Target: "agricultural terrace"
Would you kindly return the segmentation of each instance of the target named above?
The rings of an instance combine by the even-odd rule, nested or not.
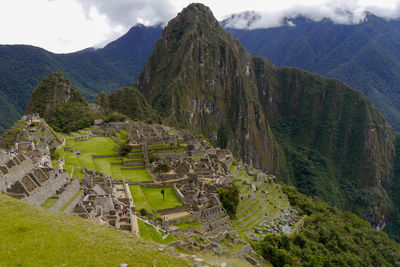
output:
[[[124,166],[122,163],[122,159],[118,158],[116,149],[114,148],[120,146],[111,137],[88,137],[88,141],[75,141],[73,137],[81,137],[85,136],[85,132],[80,133],[73,133],[71,137],[65,137],[66,139],[65,146],[57,149],[55,154],[60,158],[64,158],[65,162],[64,168],[71,174],[73,171],[73,178],[82,177],[82,171],[83,167],[102,172],[108,176],[112,176],[114,180],[120,180],[124,179],[127,182],[131,182],[152,181],[153,179],[146,170],[144,166],[135,166],[137,169],[128,168],[131,166]],[[126,141],[124,132],[117,135],[119,140]],[[96,156],[107,156],[107,155],[111,157],[101,158],[96,158]],[[128,160],[143,160],[143,158],[137,158]],[[54,165],[58,164],[56,160],[52,160]],[[143,152],[141,151],[135,151],[136,154]],[[65,150],[69,148],[74,151]],[[80,151],[77,154],[76,151]]]

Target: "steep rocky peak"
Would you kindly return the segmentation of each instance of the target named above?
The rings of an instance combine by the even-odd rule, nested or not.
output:
[[[167,26],[164,30],[161,38],[166,46],[169,42],[178,41],[182,39],[184,35],[193,34],[203,36],[208,33],[212,32],[225,33],[225,32],[216,19],[210,9],[202,4],[191,4],[182,10],[174,19],[169,22]]]

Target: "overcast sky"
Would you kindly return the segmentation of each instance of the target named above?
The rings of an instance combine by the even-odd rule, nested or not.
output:
[[[129,30],[129,28],[139,23],[147,25],[164,24],[174,17],[179,11],[193,1],[179,0],[0,0],[0,44],[29,44],[41,47],[53,52],[60,53],[72,52],[90,47],[103,45],[117,38]],[[363,20],[366,11],[388,18],[398,18],[400,14],[400,0],[310,0],[306,1],[290,0],[200,0],[200,2],[210,7],[217,19],[221,20],[234,13],[253,10],[259,13],[261,18],[253,27],[262,28],[279,26],[281,17],[294,17],[300,14],[305,15],[315,20],[319,20],[325,17],[329,17],[337,23],[357,23]],[[235,19],[230,26],[239,27],[245,25],[240,19]]]

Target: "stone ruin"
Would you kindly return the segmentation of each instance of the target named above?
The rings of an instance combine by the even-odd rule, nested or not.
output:
[[[107,176],[100,172],[89,170],[85,168],[83,171],[84,175],[82,181],[82,185],[84,188],[84,196],[74,209],[72,213],[83,218],[91,220],[101,224],[132,232],[138,234],[138,230],[135,212],[135,208],[128,185],[123,182],[117,182],[112,180],[112,178]]]
[[[58,200],[53,207],[53,209],[57,209],[63,207],[80,189],[79,181],[70,177],[64,170],[54,169],[50,167],[44,167],[39,164],[35,164],[30,155],[20,154],[11,155],[1,154],[0,159],[0,192],[12,197],[19,199],[31,204],[40,205],[50,198],[57,198]]]
[[[174,221],[176,223],[187,221],[196,220],[202,223],[202,226],[192,229],[188,229],[187,231],[201,234],[218,242],[224,238],[228,232],[232,230],[232,227],[230,223],[229,218],[220,201],[217,192],[216,194],[217,188],[215,184],[207,184],[198,181],[197,175],[191,175],[190,182],[174,186],[175,193],[179,196],[188,212],[190,212],[193,216]]]

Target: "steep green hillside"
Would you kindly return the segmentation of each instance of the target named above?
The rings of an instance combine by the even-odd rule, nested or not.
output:
[[[300,192],[320,197],[335,206],[353,211],[372,222],[374,226],[382,227],[387,219],[391,203],[381,183],[390,173],[394,150],[395,133],[374,106],[359,92],[353,90],[337,80],[328,79],[293,68],[278,68],[266,60],[251,57],[240,44],[221,28],[208,8],[200,4],[192,4],[183,10],[165,29],[138,80],[138,87],[161,117],[171,125],[192,129],[206,136],[213,144],[229,148],[248,163],[283,177],[285,181],[298,187]]]
[[[151,243],[138,239],[135,235],[125,232],[102,226],[81,218],[65,214],[61,212],[48,210],[41,207],[32,206],[4,195],[0,193],[0,234],[1,238],[0,247],[0,266],[11,266],[118,266],[122,263],[126,263],[130,266],[190,266],[190,264],[181,258],[177,257],[177,253],[172,250],[165,249],[161,252],[155,243]]]
[[[272,171],[280,168],[278,160],[279,150],[267,121],[265,120],[257,95],[254,79],[253,63],[252,58],[239,43],[223,30],[207,6],[193,4],[184,9],[177,17],[169,22],[155,48],[138,79],[138,87],[161,117],[165,119],[170,125],[193,129],[202,133],[213,143],[223,148],[228,147],[237,155],[252,163],[257,167]]]
[[[295,27],[283,26],[274,28],[250,30],[226,29],[241,41],[248,51],[254,55],[265,57],[280,66],[295,66],[310,71],[319,73],[325,76],[337,78],[354,88],[362,91],[384,115],[388,121],[396,130],[400,130],[400,96],[399,91],[400,71],[400,56],[397,49],[400,43],[400,20],[388,20],[369,14],[361,24],[337,24],[327,19],[317,22],[301,17],[291,20]]]
[[[295,188],[284,186],[284,192],[288,195],[290,203],[301,212],[302,218],[302,224],[296,232],[290,236],[282,235],[270,234],[256,244],[257,250],[261,255],[275,266],[400,266],[400,245],[394,241],[390,240],[386,234],[372,229],[368,223],[349,212],[341,212],[321,201],[314,200],[298,193]]]
[[[7,106],[0,105],[0,133],[9,127],[24,114],[24,111],[30,95],[37,84],[45,77],[53,72],[63,72],[83,95],[89,99],[93,99],[97,94],[103,91],[110,93],[117,88],[133,83],[142,69],[162,30],[161,26],[149,27],[138,25],[133,27],[123,36],[101,49],[88,49],[74,53],[64,54],[55,54],[40,48],[26,45],[0,45],[0,101],[8,101]]]
[[[113,92],[112,94],[108,96],[104,93],[99,94],[93,102],[100,106],[103,113],[109,113],[116,112],[124,115],[133,120],[138,120],[152,122],[158,122],[161,120],[156,115],[152,108],[142,94],[134,87],[123,87]]]
[[[84,128],[92,125],[93,121],[96,116],[89,108],[87,101],[84,98],[72,85],[70,81],[64,77],[62,73],[57,72],[49,75],[36,87],[31,96],[27,105],[26,112],[27,114],[38,113],[43,118],[57,131],[69,132]]]
[[[382,215],[388,213],[389,201],[384,190],[381,185],[381,178],[389,176],[394,150],[393,142],[395,138],[394,130],[387,124],[383,117],[361,93],[351,89],[339,81],[325,78],[292,68],[277,68],[265,59],[255,58],[259,90],[259,95],[265,115],[270,122],[274,133],[280,143],[284,148],[291,174],[286,181],[295,185],[301,192],[311,195],[317,195],[338,207],[353,211],[362,215],[370,221],[383,225],[383,221],[379,221]]]

